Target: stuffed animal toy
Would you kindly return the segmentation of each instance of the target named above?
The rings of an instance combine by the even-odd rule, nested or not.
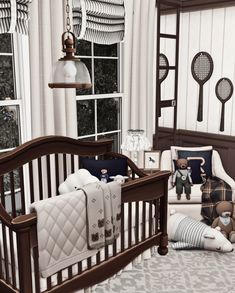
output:
[[[117,175],[115,176],[110,176],[109,178],[113,180],[114,181],[116,181],[120,183],[121,184],[125,183],[125,180],[129,178],[128,176]]]
[[[96,177],[91,175],[89,171],[85,169],[79,169],[78,171],[74,173],[69,175],[64,182],[59,185],[59,193],[61,194],[68,193],[83,187],[85,185],[91,183],[100,181]]]
[[[220,201],[222,202],[218,202],[216,206],[216,211],[218,215],[218,217],[214,220],[212,224],[212,228],[217,228],[226,238],[230,240],[231,243],[235,243],[235,221],[232,217],[233,213],[233,203],[228,201]]]
[[[172,244],[173,249],[188,249],[197,248],[206,249],[214,251],[225,252],[233,252],[233,247],[230,241],[220,232],[216,229],[214,229],[207,225],[201,222],[197,221],[193,219],[188,216],[172,211],[168,221],[168,234],[169,240],[176,242]]]
[[[192,184],[193,186],[191,175],[191,169],[188,168],[188,161],[189,160],[181,158],[183,159],[178,159],[176,162],[176,164],[178,168],[175,172],[173,176],[172,183],[173,187],[176,186],[177,199],[179,200],[181,199],[181,195],[183,192],[183,188],[186,195],[187,200],[190,200],[191,188]]]

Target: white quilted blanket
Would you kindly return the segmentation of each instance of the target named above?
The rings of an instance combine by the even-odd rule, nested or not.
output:
[[[86,204],[84,192],[80,190],[33,203],[30,208],[32,212],[36,212],[38,221],[37,225],[38,233],[39,257],[39,266],[42,277],[47,277],[66,267],[71,265],[97,253],[97,250],[88,250],[87,246],[86,215]]]

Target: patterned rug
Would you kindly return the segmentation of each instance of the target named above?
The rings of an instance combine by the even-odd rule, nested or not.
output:
[[[161,256],[156,253],[153,255],[151,259],[143,261],[143,263],[136,265],[133,271],[127,272],[123,271],[121,275],[109,281],[109,283],[104,285],[100,285],[96,288],[95,293],[126,293],[124,292],[133,293],[143,292],[150,293],[220,293],[224,292],[229,293],[235,292],[235,250],[230,253],[221,253],[203,250],[176,251],[169,247],[169,253],[165,256]]]

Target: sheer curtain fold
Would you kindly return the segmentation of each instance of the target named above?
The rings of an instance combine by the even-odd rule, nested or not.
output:
[[[125,136],[127,129],[141,129],[145,130],[148,138],[151,142],[154,131],[154,121],[155,110],[154,102],[155,100],[156,74],[156,13],[155,0],[125,0],[126,14],[126,32],[125,41],[123,45],[123,54],[124,58],[123,63],[123,88],[124,92],[123,107],[123,136]]]
[[[64,135],[73,137],[77,137],[77,127],[75,90],[68,89],[57,89],[51,90],[48,86],[51,76],[52,68],[52,64],[58,60],[62,55],[61,35],[65,29],[64,23],[65,15],[65,8],[63,1],[53,0],[44,0],[40,1],[33,1],[31,5],[30,14],[30,28],[29,32],[30,48],[30,60],[31,82],[31,96],[32,104],[31,108],[32,114],[32,136],[35,137],[54,134],[59,135]]]

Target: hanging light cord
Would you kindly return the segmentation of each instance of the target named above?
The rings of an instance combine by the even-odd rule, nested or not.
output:
[[[66,3],[66,13],[67,15],[66,20],[66,24],[67,32],[69,33],[71,30],[70,15],[70,9],[69,0],[67,0]]]

